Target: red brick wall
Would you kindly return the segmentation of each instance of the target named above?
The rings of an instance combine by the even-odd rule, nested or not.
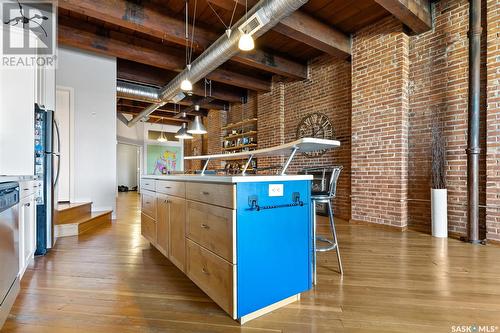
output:
[[[210,110],[208,114],[207,121],[207,129],[208,133],[207,136],[208,140],[207,145],[207,154],[217,154],[222,153],[222,149],[223,135],[222,128],[227,122],[227,112],[222,110]],[[209,162],[209,169],[220,169],[222,166],[222,162],[223,161],[219,160]]]
[[[407,227],[407,179],[408,115],[409,37],[404,33],[402,24],[391,16],[355,33],[352,42],[352,164],[351,185],[352,196],[351,200],[352,220],[362,221],[401,227]]]
[[[496,241],[500,241],[500,67],[500,42],[499,38],[500,26],[500,1],[496,0],[487,0],[487,27],[482,27],[487,29],[487,136],[487,176],[486,203],[487,207],[486,212],[486,220],[487,238]]]
[[[351,214],[350,187],[351,179],[350,174],[351,152],[351,66],[349,62],[339,60],[329,56],[324,56],[313,60],[309,66],[310,79],[285,84],[284,96],[285,118],[284,126],[285,142],[296,140],[296,129],[300,121],[306,116],[315,112],[321,112],[328,116],[334,130],[334,138],[342,143],[340,148],[329,151],[320,157],[309,158],[302,155],[297,156],[294,162],[290,165],[289,172],[295,173],[306,167],[318,167],[332,165],[343,165],[344,169],[340,176],[337,191],[337,197],[334,204],[336,216],[348,220]]]
[[[409,228],[431,233],[430,199],[431,177],[431,146],[432,140],[431,129],[435,121],[444,128],[447,164],[446,175],[448,194],[448,215],[449,233],[457,235],[467,235],[467,157],[466,153],[467,143],[468,93],[468,0],[443,0],[436,3],[434,9],[434,30],[410,38],[410,109],[409,158],[409,201],[408,206]],[[481,191],[480,202],[483,207],[485,203],[485,161],[484,146],[485,140],[484,119],[482,119],[481,130],[481,144],[483,151],[481,158]],[[484,208],[481,208],[481,228],[484,232]],[[485,73],[482,73],[483,91],[485,87]],[[484,95],[481,109],[484,116]]]

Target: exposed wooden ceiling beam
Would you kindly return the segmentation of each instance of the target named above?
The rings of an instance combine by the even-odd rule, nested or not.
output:
[[[351,44],[350,37],[339,31],[302,12],[294,12],[275,26],[274,30],[280,33],[331,55],[344,59],[350,57],[351,53]]]
[[[158,109],[157,110],[161,112],[169,113],[175,115],[181,112],[185,112],[190,115],[200,115],[206,117],[209,109],[218,109],[216,110],[223,109],[217,105],[217,102],[212,99],[206,98],[199,98],[195,102],[188,99],[184,100],[179,104],[186,107],[176,111],[174,104],[169,103]],[[151,103],[144,102],[131,100],[121,99],[121,101],[117,102],[117,106],[122,106],[129,107],[135,109],[143,109]],[[194,112],[194,103],[200,105],[200,112]]]
[[[417,34],[425,32],[432,28],[432,20],[429,0],[374,0],[379,4]]]
[[[344,59],[348,58],[351,54],[351,44],[349,36],[334,28],[325,24],[301,11],[296,11],[276,25],[273,30],[324,52],[335,56]],[[249,7],[254,6],[259,0],[206,0],[222,8],[229,7],[236,1],[239,5],[244,6],[246,1]]]
[[[168,83],[176,74],[156,67],[152,67],[147,65],[118,59],[117,72],[118,79],[121,79],[133,82],[153,85],[161,87]],[[225,101],[230,103],[235,102],[241,102],[241,98],[246,95],[246,90],[240,89],[233,87],[230,88],[212,81],[211,97],[220,100]],[[208,87],[206,92],[203,82],[199,82],[193,85],[193,94],[197,96],[205,96],[205,93],[210,94]]]
[[[68,10],[96,18],[105,22],[146,34],[184,46],[185,45],[184,32],[185,27],[183,21],[170,17],[166,16],[147,6],[136,4],[126,0],[60,0],[58,3],[59,7]],[[259,69],[287,77],[302,79],[307,78],[307,66],[285,58],[260,50],[255,50],[252,54],[240,53],[231,60]],[[194,39],[194,49],[200,53],[213,43],[220,36],[216,33],[198,26],[196,32]]]
[[[153,66],[179,72],[183,69],[185,60],[178,50],[171,49],[167,52],[163,52],[148,46],[148,42],[141,42],[141,45],[133,43],[133,39],[122,34],[113,32],[112,34],[105,33],[100,36],[98,27],[92,32],[59,23],[58,28],[58,38],[59,44],[78,48],[106,55],[143,63]],[[270,91],[270,82],[268,81],[223,69],[217,69],[207,76],[208,79],[251,90],[260,91]],[[116,37],[120,36],[122,38],[111,38],[110,36]]]

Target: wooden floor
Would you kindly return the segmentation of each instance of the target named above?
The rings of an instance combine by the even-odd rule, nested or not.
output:
[[[361,225],[339,224],[338,228],[345,272],[342,280],[338,274],[335,253],[319,253],[319,284],[314,290],[304,294],[301,301],[253,321],[242,327],[232,320],[166,259],[140,236],[138,195],[134,193],[119,195],[117,217],[112,226],[101,227],[85,235],[62,239],[48,256],[36,260],[23,279],[21,293],[2,332],[202,332],[452,332],[452,325],[485,325],[500,326],[500,248],[495,246],[474,246],[454,240],[439,240],[414,232],[399,233]]]

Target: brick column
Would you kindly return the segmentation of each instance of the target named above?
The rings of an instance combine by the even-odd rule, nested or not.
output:
[[[486,188],[486,219],[487,239],[500,242],[500,42],[498,37],[498,33],[500,25],[500,1],[496,0],[487,0],[487,27],[483,27],[483,29],[487,28],[487,117],[486,121],[487,125]]]
[[[227,123],[227,115],[226,111],[220,110],[209,110],[206,124],[208,133],[207,154],[219,154],[222,152],[222,148],[223,136],[221,128]],[[222,160],[217,160],[215,161],[211,161],[208,168],[212,168],[220,169],[222,166]]]
[[[409,109],[408,96],[409,62],[409,37],[404,33],[402,24],[392,17],[388,17],[371,26],[362,29],[353,36],[352,55],[352,174],[351,182],[352,190],[352,220],[382,224],[403,228],[407,227],[407,210],[408,118]]]
[[[284,104],[285,88],[284,83],[279,80],[279,78],[274,78],[273,80],[271,92],[264,94],[258,94],[257,99],[258,135],[258,148],[261,149],[276,146],[285,143],[285,102]],[[259,168],[283,164],[283,158],[280,157],[274,158],[263,157],[258,159],[258,164]]]

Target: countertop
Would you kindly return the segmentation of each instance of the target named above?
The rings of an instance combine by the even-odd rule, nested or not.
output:
[[[0,175],[0,183],[5,182],[16,182],[29,181],[36,180],[36,177],[32,175],[20,175],[14,176],[16,175],[10,176],[4,175]]]
[[[285,176],[277,175],[249,175],[245,176],[239,175],[230,176],[208,175],[210,174],[202,175],[192,175],[181,174],[177,175],[144,175],[140,177],[143,179],[153,179],[162,180],[183,181],[204,182],[215,183],[237,183],[260,182],[288,181],[309,180],[313,179],[313,175],[283,175]]]

